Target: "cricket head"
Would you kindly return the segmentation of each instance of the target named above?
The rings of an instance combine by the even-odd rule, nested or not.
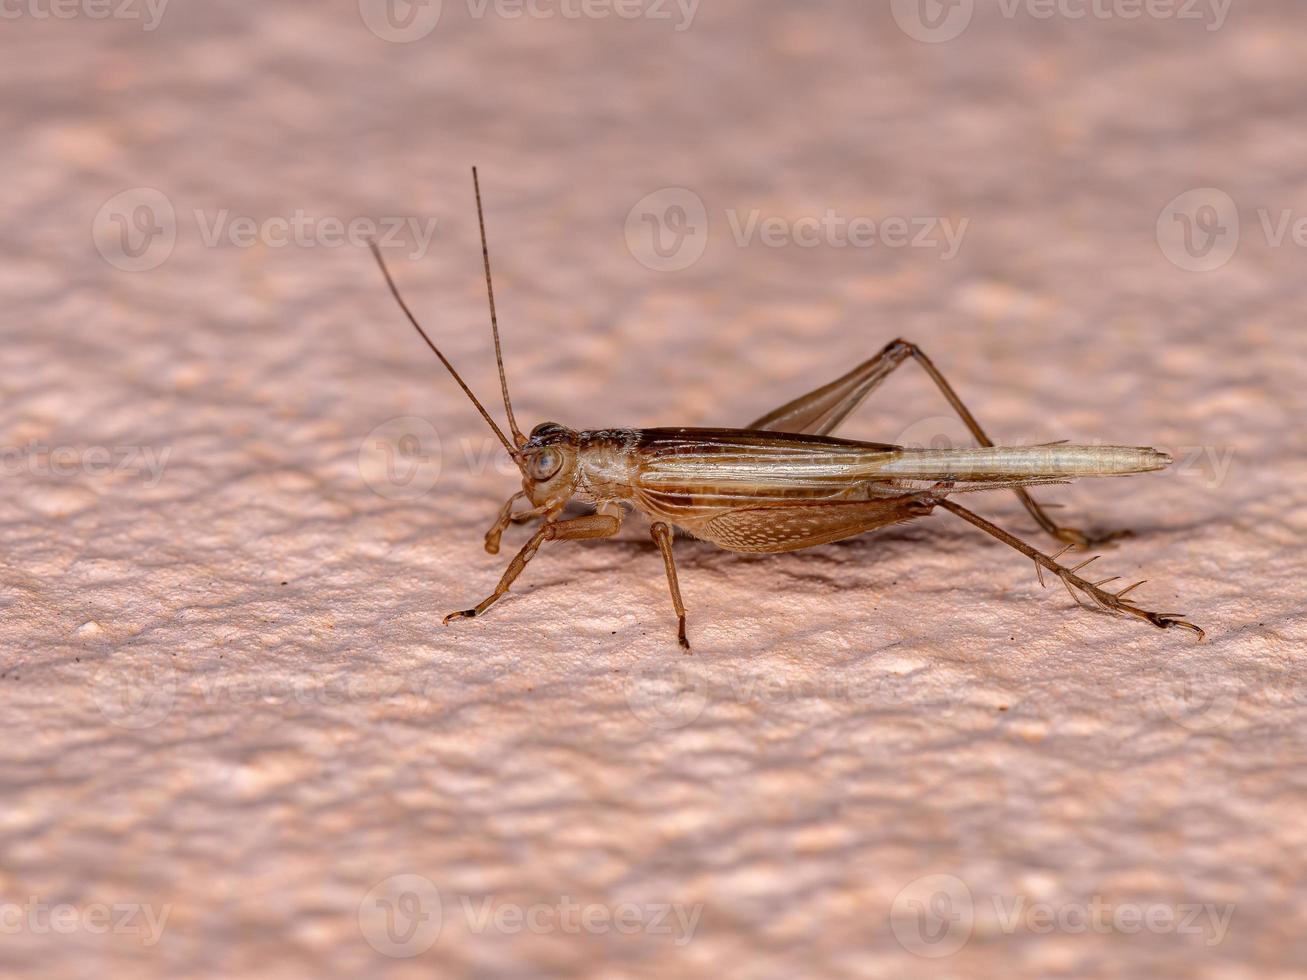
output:
[[[562,507],[573,495],[579,468],[579,434],[574,430],[555,422],[545,422],[536,426],[520,449],[522,459],[519,464],[523,475],[523,490],[534,506]]]

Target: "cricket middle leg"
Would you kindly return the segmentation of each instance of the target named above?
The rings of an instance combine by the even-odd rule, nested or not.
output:
[[[651,536],[660,549],[664,562],[674,609],[678,619],[678,641],[680,646],[688,652],[690,648],[686,634],[686,613],[680,592],[672,550],[673,533],[667,524],[659,521],[651,524]]]
[[[1056,559],[1061,555],[1047,556],[976,514],[947,499],[940,499],[936,505],[954,514],[1020,552],[1035,562],[1037,570],[1046,569],[1059,577],[1077,603],[1083,605],[1072,589],[1079,590],[1104,611],[1135,616],[1161,629],[1178,627],[1194,631],[1201,640],[1206,635],[1201,628],[1181,618],[1185,614],[1149,612],[1123,598],[1144,582],[1139,582],[1115,593],[1103,590],[1101,586],[1117,578],[1113,577],[1090,583],[1076,573],[1095,559],[1094,557],[1070,567],[1062,566]],[[1044,579],[1040,571],[1041,584]]]
[[[897,338],[871,358],[835,380],[777,408],[751,423],[747,428],[802,434],[828,435],[884,381],[892,372],[909,358],[914,359],[928,375],[981,446],[991,447],[995,445],[934,364],[915,344]],[[1083,547],[1088,547],[1131,535],[1130,531],[1122,530],[1090,534],[1077,529],[1058,525],[1024,488],[1014,488],[1015,492],[1027,510],[1043,530],[1063,541]]]

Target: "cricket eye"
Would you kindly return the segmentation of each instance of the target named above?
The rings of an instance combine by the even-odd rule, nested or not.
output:
[[[533,456],[529,468],[531,477],[538,481],[545,481],[552,477],[560,468],[562,464],[562,455],[554,449],[546,448]]]

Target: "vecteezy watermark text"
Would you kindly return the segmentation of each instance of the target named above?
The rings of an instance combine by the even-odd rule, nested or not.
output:
[[[506,20],[615,20],[669,23],[674,31],[682,32],[690,28],[701,0],[465,0],[467,16],[475,21],[493,17]],[[394,43],[412,43],[423,39],[435,30],[440,21],[444,5],[442,0],[358,0],[361,18],[370,31],[380,39]]]
[[[661,21],[670,22],[674,31],[681,32],[690,27],[697,12],[700,0],[467,0],[467,6],[472,18],[481,19],[490,14],[506,19],[525,19],[602,20],[606,19]]]
[[[99,478],[110,476],[145,476],[145,487],[152,489],[159,485],[172,452],[172,447],[130,446],[62,446],[50,447],[33,441],[23,446],[0,446],[0,472],[5,476],[28,476],[66,478],[81,475]]]
[[[825,675],[821,678],[785,679],[774,675],[723,668],[712,670],[682,660],[668,660],[648,663],[628,673],[623,683],[627,705],[635,718],[656,731],[666,731],[683,728],[697,721],[712,704],[754,705],[768,709],[811,700],[865,707],[900,707],[909,705],[938,714],[950,713],[955,705],[922,692],[914,678],[887,672]]]
[[[702,904],[689,906],[673,903],[639,903],[625,902],[612,905],[579,902],[566,895],[560,896],[557,902],[541,902],[525,905],[498,902],[492,895],[479,898],[463,895],[457,899],[469,931],[475,934],[490,932],[509,934],[528,932],[535,934],[562,933],[571,935],[616,933],[626,935],[641,933],[668,936],[676,946],[684,946],[692,939],[703,910]]]
[[[1022,14],[1036,20],[1061,19],[1071,21],[1096,20],[1142,20],[1201,22],[1207,31],[1219,31],[1226,21],[1234,0],[998,0],[998,6],[1004,19],[1013,19]]]
[[[415,260],[422,257],[428,249],[436,231],[438,219],[409,216],[372,217],[358,216],[347,219],[334,216],[319,216],[297,209],[289,215],[260,218],[244,215],[233,215],[227,208],[208,212],[196,208],[194,217],[205,247],[217,247],[227,244],[239,248],[249,248],[260,244],[273,248],[292,246],[304,248],[366,247],[372,240],[382,247],[410,243],[413,247],[408,257]]]
[[[170,0],[0,0],[0,20],[30,19],[35,20],[72,20],[77,19],[100,20],[134,20],[142,22],[142,30],[152,33],[160,24]]]
[[[1069,23],[1112,20],[1129,22],[1143,20],[1201,24],[1208,31],[1219,31],[1226,22],[1234,0],[997,0],[997,13],[1007,22],[1023,17],[1036,21],[1060,20]],[[916,40],[927,43],[942,43],[954,40],[967,31],[976,13],[976,0],[889,0],[893,18],[904,33]]]
[[[903,948],[925,958],[942,958],[956,953],[967,944],[980,921],[984,923],[983,932],[1010,935],[1023,931],[1035,934],[1125,934],[1150,933],[1200,936],[1205,946],[1216,946],[1225,939],[1235,911],[1234,904],[1111,901],[1098,894],[1085,899],[1059,902],[1033,901],[1023,895],[992,895],[978,900],[966,883],[955,875],[939,873],[922,876],[908,883],[894,898],[889,917],[891,930]]]
[[[359,905],[358,920],[361,933],[373,948],[387,956],[404,959],[422,954],[438,941],[444,922],[460,915],[464,929],[474,935],[488,934],[643,935],[666,938],[680,948],[692,941],[703,910],[702,902],[692,905],[668,902],[583,902],[563,894],[555,901],[542,901],[526,904],[504,901],[493,895],[455,895],[447,903],[433,882],[423,875],[409,874],[392,875],[373,886]]]
[[[756,241],[766,247],[777,248],[793,245],[800,248],[829,247],[871,248],[878,245],[888,248],[915,248],[939,250],[941,259],[950,260],[957,255],[970,222],[969,218],[961,218],[956,222],[944,217],[922,217],[892,216],[878,219],[867,216],[846,216],[828,207],[819,215],[801,216],[793,219],[781,216],[763,216],[758,208],[743,212],[728,208],[726,215],[735,245],[747,247]]]
[[[384,216],[315,214],[300,208],[281,214],[259,216],[235,213],[230,208],[194,208],[188,213],[203,248],[314,248],[367,247],[373,240],[382,248],[407,245],[407,257],[415,261],[426,254],[437,231],[438,219],[430,216],[398,215]],[[98,211],[92,223],[92,239],[100,255],[114,267],[131,272],[149,271],[162,265],[172,255],[185,222],[169,196],[155,188],[137,187],[113,195]]]
[[[491,472],[508,479],[520,478],[520,470],[494,437],[474,435],[442,440],[435,427],[425,418],[407,416],[390,419],[372,429],[360,442],[357,463],[359,474],[370,489],[389,500],[416,500],[431,492],[447,469],[455,468],[478,477]],[[1171,455],[1174,463],[1165,472],[1170,477],[1199,481],[1209,490],[1225,485],[1235,460],[1235,448],[1228,445],[1160,445],[1156,448]],[[953,449],[975,445],[969,433],[956,416],[922,418],[890,440],[891,444],[912,448]],[[1024,438],[1006,436],[1003,441],[1006,446],[1040,446],[1048,441],[1047,435]],[[1088,444],[1101,444],[1102,440],[1090,440]]]
[[[770,248],[911,248],[935,251],[945,262],[957,256],[971,221],[937,216],[890,215],[882,216],[847,214],[829,206],[815,213],[767,214],[762,209],[730,207],[722,210],[734,246],[745,248],[756,244]],[[665,187],[644,196],[628,211],[624,227],[625,242],[632,256],[645,267],[658,271],[682,271],[697,262],[707,248],[710,221],[708,207],[699,195],[686,187]]]
[[[143,946],[152,947],[159,941],[172,910],[170,903],[157,907],[141,903],[92,903],[82,906],[66,903],[51,904],[30,896],[24,903],[0,902],[0,934],[12,935],[21,933],[66,935],[81,932],[99,935],[107,934],[139,936]]]

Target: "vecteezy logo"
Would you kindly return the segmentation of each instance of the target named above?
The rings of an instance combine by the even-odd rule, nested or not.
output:
[[[360,474],[369,487],[380,496],[394,500],[414,500],[428,493],[438,480],[441,470],[441,443],[435,428],[425,419],[410,416],[392,419],[372,429],[361,443],[358,455],[358,466]]]
[[[1236,253],[1240,238],[1240,218],[1236,203],[1229,194],[1217,188],[1206,187],[1190,190],[1174,198],[1161,212],[1156,225],[1157,240],[1164,255],[1179,268],[1196,272],[1212,271],[1226,265]]]
[[[176,676],[169,657],[160,652],[131,651],[109,658],[97,672],[93,680],[93,696],[103,715],[113,724],[127,729],[146,729],[164,720],[172,709],[176,692]]]
[[[358,919],[360,930],[367,942],[378,952],[393,958],[409,958],[420,955],[434,945],[441,931],[443,910],[440,893],[432,881],[419,874],[399,874],[388,877],[371,888],[359,906]]]
[[[176,244],[177,226],[175,210],[170,199],[159,190],[148,187],[139,187],[120,192],[111,198],[99,209],[93,223],[92,234],[96,249],[105,260],[118,269],[130,272],[150,271],[162,265],[171,255]]]
[[[976,441],[960,418],[956,416],[935,416],[921,419],[908,426],[892,441],[894,445],[912,449],[939,450],[950,450],[974,446]]]
[[[925,958],[939,958],[951,955],[961,949],[970,938],[974,925],[974,903],[969,887],[960,879],[950,874],[932,874],[915,879],[897,893],[891,908],[890,924],[897,940],[908,951]]]
[[[624,232],[626,244],[633,257],[644,266],[655,271],[680,271],[694,264],[704,254],[708,236],[708,218],[704,203],[697,194],[687,188],[672,187],[661,189],[643,197],[628,211]]]
[[[957,38],[969,27],[974,14],[974,0],[892,0],[891,7],[892,13],[898,25],[903,32],[914,39],[926,43],[943,43]]]
[[[440,20],[442,9],[442,0],[358,0],[361,18],[372,33],[382,40],[395,43],[410,43],[423,39],[432,33]]]
[[[1210,731],[1225,725],[1234,714],[1240,698],[1241,686],[1237,679],[1206,663],[1197,665],[1179,664],[1172,662],[1157,680],[1156,701],[1165,715],[1177,724],[1191,731]]]
[[[666,659],[653,662],[634,671],[626,680],[626,698],[632,713],[641,721],[655,729],[665,731],[680,728],[690,724],[699,718],[708,702],[709,686],[706,677],[696,668],[677,660]]]

